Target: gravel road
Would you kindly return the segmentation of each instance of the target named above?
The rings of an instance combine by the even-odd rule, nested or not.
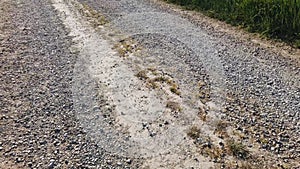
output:
[[[0,70],[1,78],[0,91],[0,168],[243,168],[298,168],[300,159],[300,77],[299,58],[286,56],[281,53],[225,31],[226,26],[212,27],[209,23],[214,22],[204,17],[200,20],[177,8],[159,1],[145,0],[77,0],[18,0],[14,1],[0,0]],[[236,154],[232,148],[228,153],[229,139],[244,145],[251,155],[244,155],[241,147]]]
[[[74,66],[77,56],[71,53],[69,49],[72,43],[71,39],[68,35],[68,32],[49,1],[30,0],[10,1],[1,1],[1,67],[0,102],[1,106],[0,127],[0,168],[6,169],[9,168],[125,168],[131,166],[138,169],[138,166],[133,160],[122,158],[115,154],[107,153],[100,148],[86,133],[80,126],[75,114],[72,97],[72,82]]]

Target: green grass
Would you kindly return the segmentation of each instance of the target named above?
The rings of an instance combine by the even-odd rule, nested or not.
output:
[[[247,29],[248,31],[260,33],[266,36],[271,38],[280,39],[284,41],[294,45],[296,47],[300,48],[300,0],[165,0],[168,2],[174,3],[185,7],[189,9],[202,11],[209,16],[217,18],[233,25],[239,25]]]

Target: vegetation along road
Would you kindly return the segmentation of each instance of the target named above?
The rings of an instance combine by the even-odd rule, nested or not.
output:
[[[293,47],[281,42],[265,39],[199,13],[157,0],[0,0],[0,148],[0,168],[6,169],[13,168],[124,168],[165,169],[193,168],[198,169],[221,168],[243,168],[247,169],[266,168],[300,168],[300,86],[299,49],[293,48],[297,46],[297,33],[283,39],[278,32],[267,31],[266,36],[280,38],[284,41],[292,42]],[[289,27],[298,31],[297,18],[294,19],[295,24]],[[171,1],[185,5],[178,1]]]

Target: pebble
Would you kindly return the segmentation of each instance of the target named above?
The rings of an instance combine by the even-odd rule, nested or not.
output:
[[[48,167],[49,169],[53,169],[55,165],[55,160],[53,159],[51,159],[49,164]]]
[[[126,163],[131,164],[132,160],[131,159],[127,159],[126,162]]]
[[[111,160],[107,160],[106,163],[110,165],[112,164],[112,161]]]

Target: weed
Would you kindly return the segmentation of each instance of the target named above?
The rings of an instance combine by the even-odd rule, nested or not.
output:
[[[206,86],[205,83],[206,82],[200,81],[198,82],[198,86],[200,89]]]
[[[237,166],[241,169],[257,169],[259,168],[254,165],[246,161],[244,161],[242,162]]]
[[[88,5],[87,4],[83,4],[83,8],[79,9],[79,12],[83,15],[89,18],[93,26],[96,27],[103,25],[104,25],[108,22],[102,14],[97,11],[93,9]]]
[[[207,156],[216,161],[221,161],[223,157],[225,157],[226,154],[224,153],[226,152],[225,149],[219,146],[214,145],[211,140],[211,138],[207,136],[205,137],[200,137],[200,133],[198,137],[198,135],[195,136],[197,136],[196,140],[197,138],[198,143],[200,143],[200,150],[202,154],[202,155]],[[190,131],[192,135],[196,130],[192,128],[191,129]]]
[[[202,151],[203,154],[210,157],[211,159],[215,159],[215,160],[219,161],[225,156],[224,151],[224,150],[217,146],[211,146],[211,148],[207,147],[204,147],[204,149]]]
[[[120,40],[117,44],[114,45],[113,49],[116,49],[119,54],[121,57],[125,57],[129,55],[131,53],[133,53],[141,49],[137,47],[136,42],[133,42],[135,41],[129,38],[127,38],[125,39]]]
[[[226,122],[222,120],[220,120],[216,123],[216,127],[214,133],[218,134],[221,139],[222,137],[222,139],[227,137],[229,136],[226,130],[227,130],[227,128],[229,124]]]
[[[174,84],[170,87],[170,91],[175,94],[177,95],[181,95],[181,93],[178,89],[178,86],[175,84]]]
[[[176,112],[180,112],[182,109],[179,104],[179,103],[172,101],[168,101],[166,105],[166,107],[171,109],[172,111]]]
[[[158,76],[160,77],[156,77],[152,79],[148,80],[148,83],[149,87],[153,88],[154,89],[159,87],[159,84],[156,82],[165,82],[166,80],[166,78],[162,76]]]
[[[207,121],[207,112],[204,110],[200,109],[198,114],[201,120],[203,121]]]
[[[145,70],[141,70],[143,71],[139,71],[136,75],[136,77],[137,77],[142,80],[145,80],[149,78],[147,75],[147,71]]]
[[[201,133],[200,129],[198,127],[194,126],[193,126],[188,130],[187,135],[193,139],[195,139],[195,140],[199,138]]]
[[[165,82],[169,79],[168,78],[163,76],[158,76],[160,77],[156,77],[152,80],[154,81],[159,82]]]
[[[222,120],[219,120],[216,125],[216,130],[219,131],[226,130],[226,128],[227,128],[229,124],[226,122]]]
[[[247,147],[240,142],[237,142],[232,139],[227,141],[227,148],[229,152],[230,153],[236,157],[242,159],[247,159],[249,156],[249,150],[246,148]]]
[[[210,97],[210,88],[203,82],[199,82],[198,85],[199,91],[198,96],[202,103],[205,103],[211,100]]]
[[[169,88],[171,92],[180,96],[181,94],[181,93],[178,86],[170,77],[162,75],[163,74],[159,72],[155,69],[157,68],[150,67],[145,70],[143,70],[137,73],[136,75],[139,79],[143,80],[147,80],[147,87],[153,88],[154,89],[158,88],[164,83],[170,85],[170,88]],[[121,53],[121,55],[125,55],[124,52],[124,50],[122,50],[118,53]],[[153,79],[150,75],[150,78],[147,74],[149,73],[154,76]],[[172,105],[171,107],[173,107]],[[175,111],[177,111],[176,109]]]
[[[153,89],[159,88],[159,86],[156,81],[155,82],[152,78],[151,80],[148,80],[147,86]]]
[[[117,51],[118,52],[120,56],[125,57],[127,52],[125,52],[127,51],[123,49],[125,48],[118,48]]]
[[[175,81],[171,79],[168,79],[167,82],[167,84],[171,85],[175,84]]]
[[[151,67],[147,68],[147,69],[152,72],[156,72],[158,70],[154,67]]]

